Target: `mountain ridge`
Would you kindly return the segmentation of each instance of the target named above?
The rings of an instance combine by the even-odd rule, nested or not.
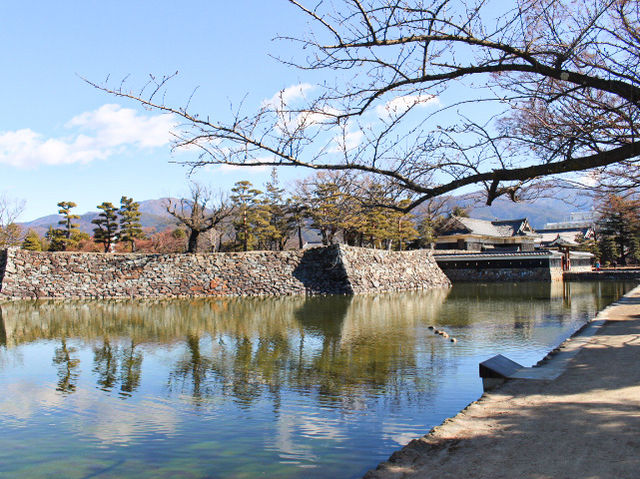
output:
[[[468,208],[469,216],[480,219],[491,220],[504,220],[520,218],[527,218],[534,229],[541,229],[547,223],[568,220],[570,213],[578,211],[590,211],[593,207],[593,202],[588,198],[580,198],[580,203],[574,201],[559,193],[557,197],[546,197],[527,202],[520,202],[516,203],[504,198],[497,198],[490,207],[486,205],[475,195],[463,195],[447,199],[447,206],[449,210],[456,206]],[[177,221],[167,213],[165,205],[170,198],[161,198],[140,201],[141,223],[146,231],[152,233],[163,231],[177,226]],[[56,214],[52,214],[27,222],[17,223],[26,230],[33,229],[41,235],[45,234],[50,226],[57,227],[62,217]],[[90,222],[98,216],[98,210],[81,214],[80,219],[76,220],[80,230],[92,234],[95,225]],[[419,210],[414,212],[419,217],[423,214]]]
[[[143,228],[152,233],[162,231],[177,225],[176,220],[166,212],[164,205],[169,198],[160,198],[140,201],[141,223]],[[31,221],[17,223],[26,230],[33,230],[42,236],[47,232],[50,226],[56,228],[62,216],[57,214],[53,214],[37,218]],[[99,212],[97,210],[81,214],[79,219],[74,220],[80,230],[92,235],[95,225],[90,222],[98,217]]]

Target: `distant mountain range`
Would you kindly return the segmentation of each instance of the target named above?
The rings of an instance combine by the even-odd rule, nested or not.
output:
[[[568,221],[571,213],[581,211],[589,211],[593,209],[593,199],[585,197],[577,198],[564,195],[560,192],[554,197],[548,197],[540,198],[531,202],[523,202],[515,203],[504,197],[499,198],[493,202],[492,206],[487,206],[481,202],[475,201],[470,210],[470,217],[489,220],[497,220],[527,218],[533,229],[542,229],[546,223]],[[464,200],[459,200],[461,205],[465,204]]]
[[[450,208],[456,206],[469,207],[469,213],[471,217],[490,220],[503,219],[527,218],[534,229],[540,229],[547,223],[567,220],[572,212],[590,210],[594,204],[587,198],[580,198],[578,203],[574,198],[564,197],[559,191],[556,197],[544,197],[531,202],[516,203],[504,198],[498,198],[490,207],[485,205],[482,201],[470,195],[453,197],[447,202]],[[177,226],[176,220],[166,212],[165,204],[168,198],[140,201],[141,223],[143,227],[152,233],[165,230]],[[57,227],[60,215],[49,215],[29,222],[20,223],[26,230],[31,229],[37,231],[40,235],[44,235],[50,226]],[[98,211],[83,214],[77,222],[81,230],[91,234],[95,225],[90,222],[98,216]],[[420,209],[415,213],[420,216]]]

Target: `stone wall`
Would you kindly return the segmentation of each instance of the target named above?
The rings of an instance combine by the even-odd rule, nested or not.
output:
[[[561,268],[516,268],[494,269],[477,269],[473,268],[463,269],[443,269],[449,279],[454,283],[463,282],[509,282],[532,281],[562,281],[563,277]]]
[[[542,281],[562,281],[561,253],[546,251],[535,251],[533,252],[516,252],[506,253],[494,252],[479,253],[457,252],[436,255],[435,258],[439,266],[452,282],[499,282]]]
[[[373,291],[383,291],[388,292],[423,289],[428,289],[451,284],[440,268],[436,265],[430,250],[393,251],[348,247],[341,246],[342,263],[348,276],[353,293],[365,293]]]
[[[316,294],[343,294],[424,289],[450,285],[449,281],[438,267],[428,251],[390,252],[340,246],[281,252],[266,251],[239,253],[195,254],[112,254],[63,252],[33,252],[10,248],[0,256],[0,298],[119,298],[214,296],[250,296]]]

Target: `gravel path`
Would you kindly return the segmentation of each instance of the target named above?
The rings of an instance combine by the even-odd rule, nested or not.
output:
[[[598,316],[608,319],[569,363],[566,371],[553,381],[512,380],[493,392],[484,394],[479,400],[420,439],[414,440],[364,477],[368,479],[413,478],[475,478],[524,478],[541,479],[578,478],[585,479],[640,478],[640,286]]]

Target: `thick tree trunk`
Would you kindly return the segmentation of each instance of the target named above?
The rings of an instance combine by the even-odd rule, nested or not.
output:
[[[188,248],[187,252],[190,253],[196,253],[197,249],[198,237],[200,233],[200,231],[194,230],[192,229],[189,236],[188,243]]]

